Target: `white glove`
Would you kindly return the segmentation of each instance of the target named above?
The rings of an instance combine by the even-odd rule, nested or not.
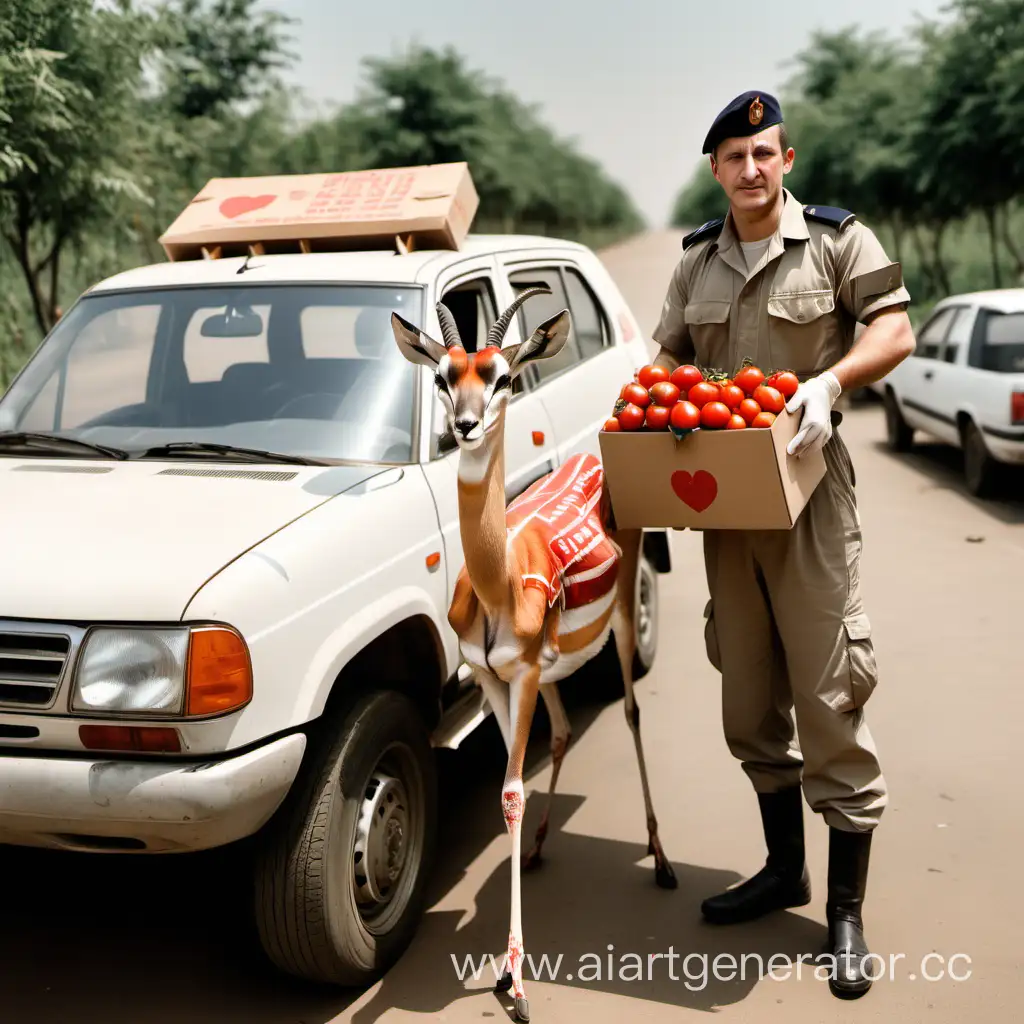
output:
[[[842,390],[840,383],[831,371],[826,371],[802,384],[786,406],[788,412],[795,413],[802,408],[803,414],[800,429],[787,447],[788,454],[800,457],[821,449],[832,435],[831,411]]]

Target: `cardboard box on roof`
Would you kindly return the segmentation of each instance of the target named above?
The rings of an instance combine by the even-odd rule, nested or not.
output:
[[[480,202],[466,162],[455,163],[334,173],[211,179],[159,239],[170,261],[245,255],[253,248],[256,253],[332,251],[350,249],[461,248]]]
[[[741,430],[715,430],[699,429],[678,439],[671,431],[601,432],[599,438],[605,477],[617,525],[621,528],[764,529],[791,529],[827,470],[821,451],[798,458],[787,454],[786,447],[799,428],[800,416],[783,411],[770,428],[749,428]]]

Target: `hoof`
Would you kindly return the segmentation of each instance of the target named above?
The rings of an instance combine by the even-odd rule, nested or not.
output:
[[[528,1000],[524,997],[517,997],[515,1000],[515,1015],[517,1020],[524,1022],[528,1022],[530,1018]]]
[[[541,865],[542,861],[540,850],[535,847],[523,857],[521,864],[524,871],[532,871],[537,869]]]
[[[494,991],[498,993],[503,993],[509,991],[512,987],[513,981],[511,971],[506,971],[496,985]]]
[[[667,863],[655,866],[655,878],[657,886],[664,889],[673,890],[678,887],[678,882],[671,865]]]

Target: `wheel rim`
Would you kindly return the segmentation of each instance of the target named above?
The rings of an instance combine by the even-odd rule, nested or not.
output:
[[[363,923],[371,932],[384,932],[402,915],[415,884],[422,853],[424,824],[423,783],[412,754],[403,745],[395,745],[384,753],[371,773],[363,790],[349,862],[352,886],[356,904]]]
[[[637,649],[645,663],[649,662],[656,637],[657,620],[656,609],[656,585],[649,567],[644,561],[639,568],[639,587],[636,617],[636,636]]]

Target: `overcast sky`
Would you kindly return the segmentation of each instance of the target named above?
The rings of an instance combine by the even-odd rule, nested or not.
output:
[[[860,0],[856,3],[807,0],[521,0],[508,4],[487,0],[266,0],[264,4],[296,17],[293,48],[302,55],[289,77],[313,100],[328,104],[352,101],[361,81],[360,61],[367,56],[400,54],[411,43],[456,47],[470,63],[497,78],[527,102],[541,104],[544,120],[561,136],[575,137],[582,151],[596,158],[630,193],[652,227],[665,224],[675,194],[700,159],[701,142],[714,116],[731,98],[749,88],[777,93],[794,71],[793,57],[807,44],[811,31],[859,26],[903,37],[918,18],[942,18],[945,0]]]

